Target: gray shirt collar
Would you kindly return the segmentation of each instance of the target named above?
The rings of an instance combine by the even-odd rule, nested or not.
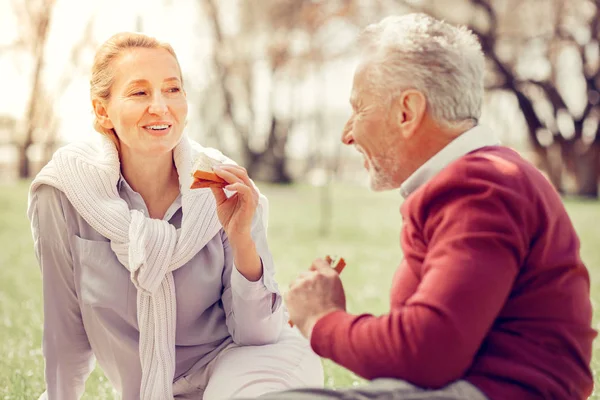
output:
[[[146,205],[140,194],[133,190],[125,179],[122,174],[121,174],[117,183],[117,187],[120,197],[126,201],[131,209],[135,209],[141,212],[147,217],[149,214]],[[170,221],[175,214],[182,206],[182,197],[180,193],[167,211],[163,219],[166,221]]]

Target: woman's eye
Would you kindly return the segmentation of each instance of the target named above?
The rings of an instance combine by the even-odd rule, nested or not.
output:
[[[132,96],[141,96],[146,94],[146,92],[144,91],[137,91],[133,93],[132,92]]]
[[[174,87],[167,90],[169,91],[167,92],[174,93],[180,92],[181,89],[178,87]]]

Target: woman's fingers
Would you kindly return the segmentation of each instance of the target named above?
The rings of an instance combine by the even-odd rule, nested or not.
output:
[[[226,187],[225,185],[225,190],[236,192],[242,196],[243,197],[247,197],[254,198],[253,194],[254,194],[252,189],[243,183],[239,182],[228,185]]]
[[[246,169],[240,166],[228,164],[220,164],[217,168],[228,172],[234,175],[248,186],[253,187],[253,185],[249,177]]]
[[[216,175],[220,177],[225,180],[228,184],[231,184],[240,182],[244,183],[243,179],[240,178],[234,173],[231,170],[223,168],[219,166],[213,169]]]
[[[228,198],[221,186],[214,185],[210,185],[212,186],[209,186],[215,198],[217,206],[227,201]]]
[[[250,179],[245,168],[239,166],[224,164],[215,168],[215,173],[226,181],[231,184],[225,187],[228,190],[232,190],[234,183],[241,183],[245,185],[249,190],[249,192],[245,191],[242,191],[244,194],[249,193],[256,202],[258,202],[258,193],[256,189]],[[240,190],[236,190],[236,191],[240,192]]]

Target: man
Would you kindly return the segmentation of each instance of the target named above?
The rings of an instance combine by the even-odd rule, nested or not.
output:
[[[405,200],[401,208],[403,219],[401,242],[404,258],[393,279],[389,314],[380,316],[348,314],[345,310],[345,293],[338,275],[322,260],[316,260],[310,269],[291,284],[286,300],[291,319],[309,340],[315,352],[373,382],[363,388],[342,390],[300,390],[273,394],[266,399],[585,399],[592,393],[593,378],[589,367],[593,337],[588,273],[579,256],[579,241],[558,194],[538,171],[515,152],[499,145],[494,136],[477,122],[482,112],[484,57],[474,34],[421,14],[387,18],[367,28],[363,35],[364,53],[355,75],[351,98],[353,113],[344,130],[342,141],[362,153],[373,190],[399,189]]]

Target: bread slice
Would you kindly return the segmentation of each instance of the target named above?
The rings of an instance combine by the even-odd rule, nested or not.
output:
[[[221,178],[213,172],[213,167],[222,163],[218,160],[214,159],[202,152],[199,157],[195,161],[192,168],[193,181],[191,187],[192,189],[199,188],[206,188],[212,186],[218,186],[222,187],[228,184],[225,180]]]

